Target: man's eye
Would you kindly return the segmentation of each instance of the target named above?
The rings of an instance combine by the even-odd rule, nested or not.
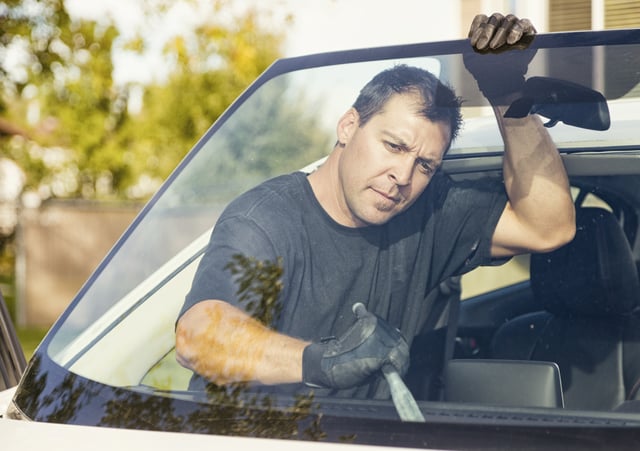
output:
[[[434,173],[435,169],[433,165],[429,162],[425,161],[418,161],[418,165],[420,170],[424,173],[429,175]]]
[[[385,142],[386,147],[391,151],[394,152],[400,152],[402,149],[400,145],[390,142]]]

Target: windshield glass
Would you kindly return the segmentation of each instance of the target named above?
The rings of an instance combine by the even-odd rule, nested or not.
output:
[[[244,385],[216,390],[193,384],[194,373],[175,362],[175,326],[200,266],[205,265],[212,229],[229,202],[262,182],[284,174],[313,172],[336,145],[336,122],[351,107],[363,85],[380,71],[402,64],[427,69],[461,96],[464,123],[442,166],[444,173],[458,178],[499,178],[499,160],[504,146],[494,113],[465,67],[462,53],[468,51],[465,40],[437,45],[421,45],[279,61],[240,97],[197,144],[109,254],[55,326],[38,353],[79,378],[117,388],[115,402],[130,402],[129,390],[163,396],[193,405],[185,410],[243,404],[255,407],[265,400],[253,397],[258,393],[271,395],[269,405],[260,407],[265,415],[286,411],[289,416],[312,411],[317,404],[328,415],[396,419],[394,404],[379,397],[351,411],[342,399],[322,400],[331,393],[317,392],[294,398],[289,387]],[[548,109],[539,110],[554,142],[563,154],[602,152],[626,152],[637,157],[640,146],[640,73],[640,44],[577,45],[578,39],[563,48],[562,39],[546,36],[536,42],[540,46],[529,65],[526,78],[542,77],[579,84],[578,95],[560,102],[561,109],[573,111],[556,123]],[[248,310],[280,330],[293,331],[286,321],[293,313],[274,302],[283,287],[277,284],[283,270],[278,261],[257,261],[239,256],[226,264],[241,286]],[[597,130],[567,125],[562,119],[603,106],[595,97],[589,97],[593,91],[605,97],[609,126]],[[434,299],[411,321],[416,336],[431,319],[429,307],[440,302]],[[547,105],[567,86],[552,85],[552,94],[545,93],[541,103]],[[630,167],[626,159],[624,171],[640,174],[637,159]],[[364,400],[366,393],[348,393],[340,398]],[[315,237],[310,234],[301,245],[313,247]],[[383,262],[362,262],[365,269]],[[433,319],[432,329],[444,317]],[[216,411],[215,416],[234,414]],[[185,413],[180,421],[191,421]],[[314,434],[312,423],[307,431]]]
[[[459,137],[453,144],[449,157],[467,153],[502,151],[502,141],[492,111],[475,87],[475,82],[465,70],[461,55],[441,55],[421,58],[409,58],[337,65],[299,70],[270,79],[253,92],[211,133],[207,134],[154,201],[143,213],[100,271],[80,295],[83,299],[66,319],[51,346],[52,355],[100,317],[110,308],[189,244],[208,232],[225,205],[239,194],[271,177],[304,168],[328,154],[333,144],[335,121],[354,101],[361,86],[380,70],[398,64],[408,64],[426,68],[462,94],[465,123]],[[636,61],[638,49],[622,46],[557,48],[539,50],[529,67],[526,77],[549,76],[593,87],[609,97],[611,126],[606,132],[580,129],[560,123],[549,130],[559,149],[595,150],[636,145],[640,139],[635,129],[635,113],[640,107],[637,73],[618,73],[609,68]],[[603,58],[612,65],[600,64]]]

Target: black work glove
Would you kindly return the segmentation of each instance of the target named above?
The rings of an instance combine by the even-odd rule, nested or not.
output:
[[[391,365],[402,375],[407,371],[409,363],[409,346],[400,332],[378,316],[368,312],[362,303],[358,303],[353,306],[353,311],[357,318],[356,322],[342,337],[325,339],[318,343],[312,343],[305,348],[303,354],[303,382],[309,386],[339,389],[350,388],[364,383],[368,378],[377,373],[386,365]]]
[[[503,16],[497,12],[490,17],[480,15],[476,16],[469,32],[470,41],[473,51],[466,52],[463,56],[465,66],[477,81],[479,89],[492,104],[499,103],[502,99],[521,92],[529,64],[535,55],[536,49],[530,47],[536,32],[532,24],[526,19],[519,19],[513,15]]]
[[[477,81],[478,88],[491,103],[498,103],[503,99],[515,94],[521,93],[525,80],[525,76],[529,63],[535,54],[535,50],[526,49],[522,50],[515,49],[510,52],[497,54],[493,53],[482,54],[475,52],[465,53],[463,57],[465,66]]]

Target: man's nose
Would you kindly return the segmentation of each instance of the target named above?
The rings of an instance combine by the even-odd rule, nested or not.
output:
[[[394,165],[392,167],[389,172],[389,176],[396,184],[401,186],[408,185],[411,181],[415,164],[414,158],[407,157],[403,158],[398,158]]]

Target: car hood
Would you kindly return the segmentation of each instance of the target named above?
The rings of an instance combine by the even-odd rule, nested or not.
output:
[[[69,425],[13,420],[0,420],[0,437],[2,437],[3,449],[37,450],[50,449],[63,449],[67,451],[85,451],[88,447],[95,451],[110,451],[116,449],[126,449],[162,451],[173,451],[177,449],[254,449],[263,451],[326,450],[353,450],[353,444],[335,444],[300,441],[248,438],[212,435],[119,429],[113,428]],[[358,447],[364,451],[381,449],[381,447],[365,446]],[[0,393],[3,397],[10,390]]]

